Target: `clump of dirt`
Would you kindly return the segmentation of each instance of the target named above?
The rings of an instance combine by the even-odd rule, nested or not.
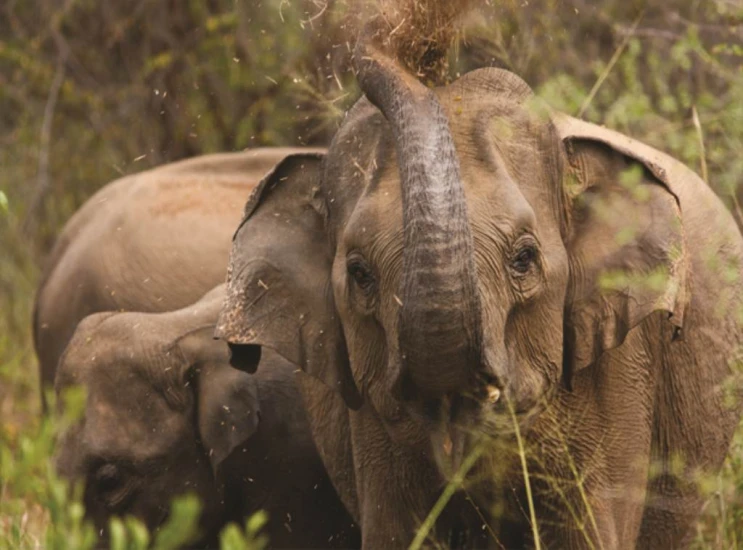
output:
[[[459,20],[484,0],[374,0],[364,11],[365,25],[374,25],[374,31],[385,45],[392,56],[423,81],[430,84],[444,84],[448,70],[448,52],[459,31]]]

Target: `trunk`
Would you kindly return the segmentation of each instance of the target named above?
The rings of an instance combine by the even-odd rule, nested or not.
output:
[[[435,94],[402,68],[395,58],[384,51],[380,37],[384,24],[380,19],[366,27],[356,47],[354,58],[360,84],[368,99],[382,111],[392,127],[400,170],[404,236],[403,271],[400,291],[402,304],[399,316],[399,342],[402,369],[399,381],[404,389],[412,383],[415,390],[430,398],[461,389],[470,383],[470,374],[480,361],[480,308],[474,263],[472,239],[457,157],[447,119]]]

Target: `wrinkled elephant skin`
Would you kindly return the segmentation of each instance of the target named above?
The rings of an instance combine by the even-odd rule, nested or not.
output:
[[[347,548],[359,546],[357,529],[334,490],[315,448],[295,380],[296,367],[268,349],[263,355],[259,374],[250,375],[229,367],[227,346],[211,337],[224,296],[223,284],[189,307],[168,313],[98,313],[81,321],[62,357],[56,381],[58,393],[73,385],[81,385],[87,392],[83,418],[63,435],[55,460],[61,475],[85,482],[84,504],[99,531],[105,535],[111,515],[133,515],[143,520],[151,530],[159,527],[168,514],[173,497],[190,492],[200,497],[202,505],[201,537],[193,547],[218,546],[218,533],[230,520],[242,526],[246,518],[261,509],[267,512],[270,520],[265,531],[273,548]]]
[[[228,296],[216,333],[231,345],[234,365],[253,370],[256,346],[273,349],[326,385],[305,389],[314,436],[339,493],[361,526],[364,548],[405,548],[454,473],[484,440],[487,448],[468,477],[470,499],[455,500],[446,508],[432,536],[454,547],[519,547],[533,543],[521,464],[515,448],[516,431],[523,435],[539,532],[543,548],[672,548],[684,545],[703,502],[695,478],[719,471],[739,417],[738,392],[730,393],[732,368],[743,336],[736,320],[741,304],[742,237],[729,213],[701,179],[674,159],[615,132],[548,111],[521,79],[502,69],[473,71],[444,88],[428,90],[388,60],[378,61],[373,50],[358,58],[359,79],[366,95],[350,110],[326,155],[295,155],[280,162],[255,190],[234,240],[228,276]]]

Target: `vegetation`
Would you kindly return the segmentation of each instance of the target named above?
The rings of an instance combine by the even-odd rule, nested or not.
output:
[[[49,466],[55,430],[72,418],[41,418],[30,327],[32,300],[44,257],[63,223],[95,190],[116,177],[187,156],[264,145],[327,144],[345,110],[359,96],[348,63],[360,10],[355,0],[215,0],[100,2],[92,0],[8,0],[0,5],[0,547],[89,548],[96,535],[84,520],[78,490],[69,492]],[[555,108],[613,127],[672,154],[697,170],[742,221],[739,188],[743,163],[743,7],[735,0],[600,0],[488,0],[467,19],[451,55],[451,77],[486,64],[509,68],[521,76]],[[734,445],[721,477],[708,482],[710,497],[698,527],[697,547],[735,548],[743,538],[743,432]],[[111,526],[115,548],[144,548],[151,539],[157,548],[172,548],[180,542],[170,536],[188,534],[199,504],[187,498],[175,504],[170,525],[151,535],[133,519],[118,520]],[[247,525],[247,536],[236,525],[223,532],[223,548],[241,548],[253,544],[260,517]]]

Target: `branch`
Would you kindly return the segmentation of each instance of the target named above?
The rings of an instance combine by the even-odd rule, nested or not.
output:
[[[55,74],[50,88],[45,107],[41,129],[39,158],[38,160],[37,179],[33,194],[22,225],[22,232],[29,235],[34,224],[37,212],[41,206],[50,186],[49,169],[50,145],[53,119],[61,88],[64,81],[66,70],[66,63],[69,56],[69,48],[56,27],[52,32],[58,47],[58,53]]]

